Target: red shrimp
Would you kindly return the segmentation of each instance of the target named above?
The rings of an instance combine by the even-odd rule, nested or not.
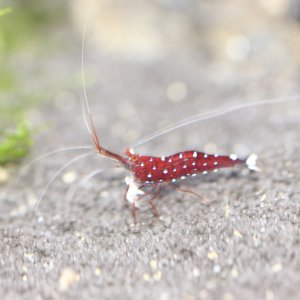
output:
[[[99,154],[119,162],[122,166],[130,172],[130,176],[125,178],[127,187],[124,199],[132,205],[134,223],[136,223],[136,210],[139,200],[145,197],[149,196],[148,201],[155,215],[158,216],[157,210],[152,201],[160,195],[161,189],[165,184],[184,192],[188,192],[200,197],[200,196],[189,190],[183,190],[174,185],[176,181],[195,176],[199,174],[203,174],[223,168],[235,167],[236,165],[244,166],[251,170],[259,171],[256,162],[257,157],[254,153],[244,159],[238,158],[236,154],[225,155],[211,154],[200,152],[196,150],[191,150],[179,152],[169,156],[156,157],[147,155],[134,154],[133,149],[127,149],[124,155],[113,152],[104,148],[101,144],[97,135],[94,124],[86,93],[84,74],[84,46],[86,27],[85,23],[82,45],[81,61],[82,67],[82,76],[85,105],[89,118],[89,123],[85,118],[85,114],[83,113],[85,124]],[[135,146],[143,144],[155,138],[179,128],[204,120],[217,117],[234,111],[250,107],[268,104],[281,103],[291,101],[300,101],[299,95],[279,99],[265,100],[240,104],[223,109],[207,113],[194,115],[168,127],[158,131],[138,141]],[[65,165],[52,177],[43,191],[37,203],[35,210],[35,216],[36,216],[39,204],[51,184],[62,171],[71,164],[91,154],[89,153],[80,156],[72,160]],[[46,156],[62,151],[88,149],[91,147],[70,147],[52,152],[42,156],[34,161],[35,162]]]
[[[162,184],[171,184],[180,179],[182,180],[190,176],[195,176],[198,174],[206,174],[211,171],[216,171],[221,168],[233,167],[237,165],[243,165],[252,170],[259,170],[256,165],[256,155],[252,154],[246,159],[240,159],[234,154],[227,156],[215,154],[208,154],[194,150],[183,151],[169,156],[158,157],[134,154],[133,149],[127,149],[125,152],[126,156],[121,155],[108,150],[101,146],[96,131],[91,114],[89,111],[90,127],[88,126],[90,134],[98,152],[104,156],[116,160],[128,170],[129,170],[132,176],[125,179],[128,186],[126,190],[125,199],[132,204],[134,223],[136,223],[136,207],[138,201],[148,195],[152,196],[148,201],[152,208],[154,214],[157,216],[158,212],[152,201],[159,196]],[[147,193],[142,189],[146,187],[150,188]],[[194,194],[192,191],[186,191]]]
[[[206,174],[210,171],[216,171],[221,168],[234,167],[234,166],[243,164],[248,166],[249,168],[257,170],[257,167],[253,164],[254,154],[246,159],[238,159],[236,155],[232,154],[229,156],[220,156],[217,154],[208,154],[194,150],[190,150],[177,153],[167,157],[158,157],[138,155],[127,149],[126,153],[130,161],[129,168],[136,180],[142,183],[151,184],[175,182],[179,179],[184,179],[189,176],[195,176],[198,174]]]
[[[193,150],[184,151],[168,156],[157,157],[145,155],[134,154],[133,149],[127,149],[124,155],[118,154],[106,149],[101,145],[95,129],[86,93],[84,74],[84,47],[86,28],[86,22],[85,24],[82,43],[82,55],[81,59],[82,67],[82,78],[85,102],[90,124],[85,120],[86,126],[100,155],[113,159],[119,162],[123,167],[129,171],[131,175],[125,179],[127,186],[125,196],[125,200],[132,204],[134,223],[136,223],[136,210],[137,202],[146,196],[150,196],[148,202],[151,206],[154,214],[158,215],[157,210],[152,201],[159,196],[162,185],[172,185],[178,180],[182,180],[190,176],[195,176],[198,174],[203,174],[223,168],[233,167],[239,165],[244,166],[251,170],[259,171],[256,162],[257,157],[254,153],[244,159],[238,158],[236,154],[225,155],[209,154]],[[191,117],[142,139],[134,145],[137,146],[176,129],[203,120],[223,115],[244,108],[273,103],[282,103],[285,99],[274,99],[270,101],[265,100],[242,104],[219,111],[197,115]],[[288,97],[287,101],[299,101],[299,95]],[[189,192],[199,196],[191,191],[179,189],[176,185],[175,188],[185,192]]]

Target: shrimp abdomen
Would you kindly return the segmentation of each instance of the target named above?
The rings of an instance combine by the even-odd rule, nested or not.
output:
[[[211,171],[217,170],[221,168],[233,167],[240,164],[245,164],[246,160],[242,159],[238,159],[236,155],[224,156],[220,156],[216,154],[208,154],[192,150],[180,152],[167,157],[159,157],[136,155],[132,168],[134,175],[139,181],[147,183],[174,182],[179,179],[184,179],[189,176],[194,176],[198,174],[205,174]]]

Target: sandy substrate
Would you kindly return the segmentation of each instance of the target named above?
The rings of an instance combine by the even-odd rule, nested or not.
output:
[[[131,211],[123,202],[125,172],[97,156],[87,157],[67,167],[48,188],[34,216],[37,201],[51,178],[64,164],[79,155],[79,151],[62,153],[43,159],[25,171],[19,182],[12,180],[20,171],[16,171],[0,191],[0,299],[13,299],[193,299],[299,299],[300,241],[300,189],[299,185],[300,171],[299,151],[300,129],[300,101],[246,109],[186,127],[136,148],[138,153],[161,155],[191,149],[242,155],[258,153],[261,173],[251,173],[246,170],[237,169],[201,176],[183,182],[183,186],[193,190],[209,201],[209,206],[203,205],[200,200],[188,194],[166,189],[156,201],[161,218],[155,218],[147,204],[138,210],[137,225],[133,224]],[[254,101],[263,98],[272,98],[297,92],[297,72],[272,70],[272,65],[260,72],[254,72],[250,65],[242,69],[231,70],[221,64],[212,64],[205,55],[192,51],[188,54],[175,53],[156,62],[137,64],[128,61],[109,59],[89,50],[86,55],[86,70],[88,86],[88,95],[101,141],[110,149],[122,152],[137,139],[184,117],[234,104]],[[24,165],[41,154],[64,145],[76,145],[91,144],[80,114],[81,87],[71,87],[59,92],[49,105],[32,112],[35,122],[45,122],[51,126],[37,138],[33,152]],[[67,55],[63,55],[46,66],[50,74],[80,74],[80,45]],[[87,183],[85,176],[97,168],[103,171]]]

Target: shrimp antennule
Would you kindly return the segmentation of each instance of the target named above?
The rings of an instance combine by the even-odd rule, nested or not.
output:
[[[128,159],[118,154],[108,150],[101,146],[97,133],[95,127],[91,113],[89,111],[89,119],[91,127],[91,133],[90,133],[92,140],[94,143],[98,152],[102,155],[109,158],[116,160],[124,165],[127,165],[128,163]]]
[[[99,140],[95,127],[91,112],[89,103],[87,98],[86,85],[85,87],[84,65],[84,54],[85,40],[87,23],[87,19],[86,18],[85,23],[84,30],[82,39],[81,58],[81,68],[84,97],[86,107],[88,116],[89,116],[89,124],[88,124],[83,111],[83,118],[89,133],[95,145],[98,152],[102,155],[109,158],[116,160],[124,165],[128,165],[128,160],[120,155],[116,153],[110,151],[102,147],[99,141]]]

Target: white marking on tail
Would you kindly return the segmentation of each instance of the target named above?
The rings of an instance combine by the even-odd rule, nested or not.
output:
[[[259,171],[257,172],[262,171],[256,166],[257,156],[256,154],[252,154],[247,158],[246,163],[247,166],[250,170]]]

